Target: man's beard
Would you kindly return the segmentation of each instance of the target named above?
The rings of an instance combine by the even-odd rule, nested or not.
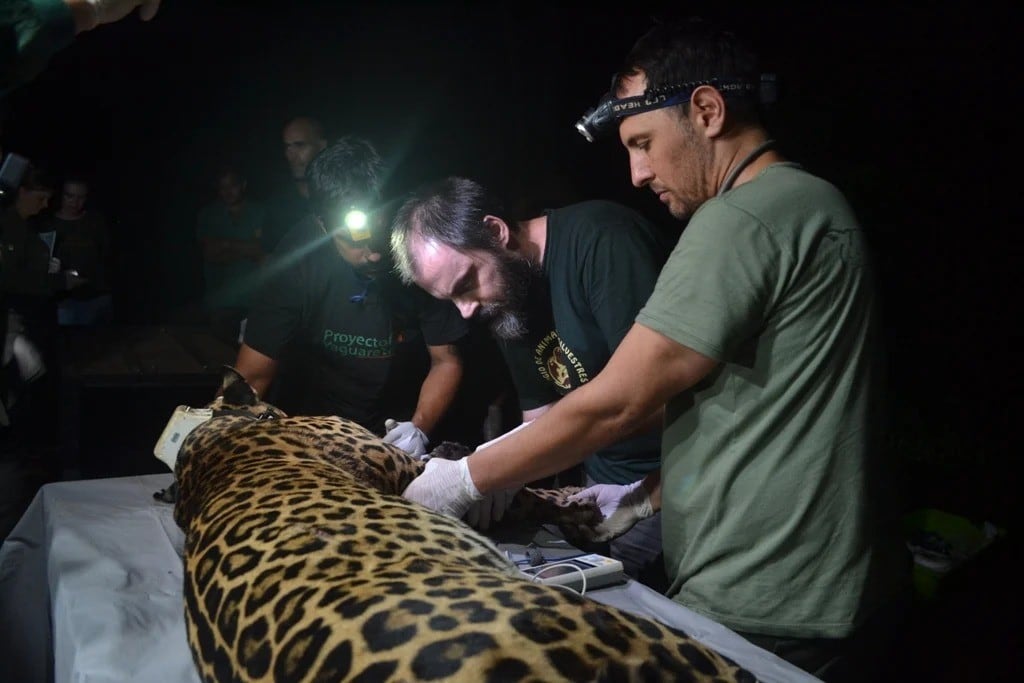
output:
[[[488,322],[491,331],[498,339],[511,340],[519,339],[527,333],[527,313],[529,294],[532,283],[543,276],[543,270],[524,258],[508,255],[499,252],[496,256],[498,260],[498,268],[506,297],[503,302],[487,304],[481,307],[479,316]]]

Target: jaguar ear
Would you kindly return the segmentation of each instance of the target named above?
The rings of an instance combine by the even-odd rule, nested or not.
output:
[[[242,375],[233,366],[225,365],[223,369],[222,382],[219,394],[223,396],[225,403],[232,405],[255,405],[258,401],[258,396]]]

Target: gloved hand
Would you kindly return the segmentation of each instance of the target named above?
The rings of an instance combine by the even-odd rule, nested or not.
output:
[[[153,18],[159,9],[160,0],[88,0],[95,13],[95,21],[96,25],[111,23],[118,21],[134,11],[136,7],[140,8],[139,15],[144,22]]]
[[[521,487],[517,487],[509,489],[501,490],[489,494],[485,494],[482,499],[472,504],[465,516],[465,521],[471,526],[481,531],[486,531],[492,523],[501,521]]]
[[[453,461],[439,458],[432,458],[426,463],[423,473],[411,482],[402,495],[407,499],[452,517],[462,518],[473,503],[483,498],[473,482],[469,472],[467,458]]]
[[[48,264],[48,268],[47,270],[48,274],[55,274],[61,272],[61,259],[54,257],[50,257]]]
[[[649,495],[641,480],[626,485],[600,484],[589,487],[567,498],[572,502],[592,502],[599,507],[605,519],[594,527],[578,527],[575,531],[588,541],[595,542],[607,541],[622,535],[641,520],[652,516],[654,512]]]
[[[401,422],[388,418],[385,422],[386,433],[383,438],[384,442],[392,444],[405,451],[414,457],[422,460],[427,454],[427,447],[429,440],[425,433],[417,427],[411,421]]]

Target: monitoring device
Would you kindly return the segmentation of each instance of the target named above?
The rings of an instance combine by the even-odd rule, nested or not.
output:
[[[561,558],[553,558],[535,566],[520,566],[520,570],[527,578],[546,584],[563,585],[579,592],[583,592],[607,586],[625,582],[626,578],[623,569],[623,564],[618,560],[597,554],[586,554]]]

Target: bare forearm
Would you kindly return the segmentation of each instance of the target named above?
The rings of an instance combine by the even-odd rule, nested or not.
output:
[[[620,401],[623,391],[608,386],[599,377],[560,400],[519,433],[485,450],[470,456],[470,471],[477,488],[483,493],[524,484],[562,471],[580,462],[588,455],[606,445],[622,438],[635,429],[649,412],[638,414]]]
[[[430,435],[432,431],[450,406],[456,393],[462,377],[462,365],[457,357],[433,363],[421,387],[416,408],[412,418],[413,423],[426,434]]]
[[[253,388],[260,397],[264,396],[276,374],[277,361],[245,344],[241,344],[235,364],[235,368]]]
[[[485,450],[469,456],[469,472],[480,493],[523,484],[563,470],[582,461],[588,454],[655,424],[665,402],[671,397],[691,387],[715,367],[717,362],[685,347],[637,323],[626,336],[604,369],[592,380],[563,398],[522,431]]]

